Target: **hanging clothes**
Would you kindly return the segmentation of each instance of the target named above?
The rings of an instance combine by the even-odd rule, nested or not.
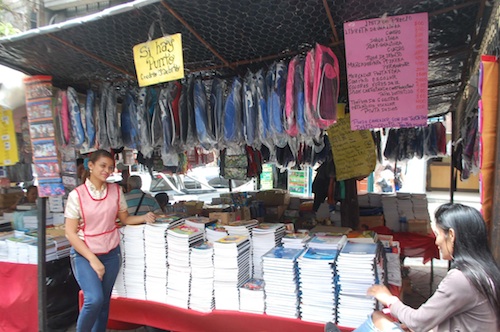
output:
[[[219,148],[219,146],[223,137],[223,125],[224,103],[225,105],[224,97],[224,93],[227,87],[225,81],[218,78],[215,78],[212,82],[211,92],[210,97],[210,108],[212,113],[213,119],[211,120],[212,126],[210,130],[215,138],[215,148]]]
[[[273,148],[272,132],[270,126],[269,111],[267,101],[267,94],[266,79],[264,75],[264,70],[260,69],[255,75],[255,80],[252,82],[255,86],[256,96],[256,100],[258,115],[258,131],[259,141],[266,146],[268,150]]]
[[[85,133],[82,122],[79,102],[77,93],[74,88],[68,87],[67,91],[68,105],[68,109],[70,117],[71,123],[73,142],[75,148],[80,149],[85,142]]]
[[[118,149],[124,146],[123,145],[118,119],[116,90],[114,88],[111,83],[107,82],[102,85],[101,94],[101,105],[100,114],[103,115],[103,119],[100,119],[100,124],[104,124],[105,132],[103,133],[101,131],[100,137],[102,138],[103,135],[107,135],[107,142],[105,139],[105,143],[109,143],[108,147],[99,147],[102,148],[107,148]]]
[[[137,119],[137,102],[135,94],[132,90],[127,90],[125,94],[125,98],[123,104],[122,103],[121,121],[122,138],[125,147],[131,149],[140,149],[139,129]]]
[[[285,114],[286,90],[287,68],[284,62],[282,61],[276,63],[276,70],[270,96],[268,95],[271,99],[271,107],[270,111],[272,128],[274,133],[274,144],[278,147],[284,148],[287,144],[287,140],[286,133],[284,128]]]
[[[161,116],[160,101],[160,90],[156,88],[150,88],[150,92],[148,102],[148,109],[152,117],[151,122],[151,141],[153,149],[158,149],[162,147],[163,143],[163,129]],[[165,98],[165,96],[162,97]]]
[[[285,123],[285,130],[288,135],[293,137],[297,136],[299,131],[297,123],[298,113],[297,107],[299,107],[297,98],[298,98],[299,91],[294,90],[297,88],[302,88],[302,97],[303,95],[303,85],[295,85],[296,73],[296,69],[300,70],[298,67],[299,58],[296,56],[289,62],[286,86],[286,92]]]
[[[147,100],[148,88],[141,88],[139,92],[138,102],[137,107],[137,120],[140,136],[139,134],[140,144],[140,150],[141,154],[145,160],[150,159],[153,152],[153,148],[151,140],[151,124],[152,118],[147,108]]]
[[[223,123],[224,129],[224,143],[226,147],[234,146],[238,146],[241,144],[243,136],[242,129],[242,101],[241,96],[242,84],[240,78],[236,77],[233,81],[230,92],[226,100],[224,111]]]
[[[58,140],[62,146],[66,146],[66,145],[70,144],[71,137],[70,120],[68,110],[67,91],[60,90],[57,95],[56,104],[56,125],[58,129],[57,131],[58,135]]]
[[[187,146],[188,134],[188,121],[189,123],[188,114],[187,102],[188,96],[188,90],[186,84],[182,84],[181,92],[179,102],[179,113],[180,125],[179,132],[180,136],[179,149],[181,151],[185,151]]]
[[[215,143],[215,138],[209,128],[207,111],[208,107],[207,97],[205,87],[200,77],[195,79],[194,86],[194,102],[195,120],[197,136],[200,144],[205,150],[210,150],[214,147]]]
[[[160,115],[160,119],[162,126],[162,142],[161,146],[162,158],[164,160],[164,164],[166,164],[165,159],[168,154],[174,152],[173,145],[175,141],[175,120],[173,112],[173,101],[175,97],[177,91],[177,85],[172,82],[168,82],[166,87],[160,90],[159,103]]]
[[[311,49],[306,56],[304,68],[304,105],[305,123],[306,137],[310,140],[319,137],[321,131],[319,127],[316,123],[316,118],[314,114],[314,106],[313,101],[314,89],[315,51],[314,49]]]
[[[95,115],[95,106],[96,100],[94,91],[90,89],[87,90],[85,109],[86,134],[88,142],[88,148],[95,148],[96,139],[95,141],[96,135],[96,130],[94,121]]]
[[[256,147],[259,146],[258,135],[257,131],[258,127],[258,116],[259,114],[257,106],[257,94],[255,81],[255,77],[251,71],[248,71],[243,81],[243,90],[242,88],[243,96],[242,95],[243,103],[243,132],[245,141],[248,146]]]
[[[194,102],[194,97],[195,79],[193,75],[188,78],[187,91],[187,132],[186,145],[189,147],[193,147],[197,145],[199,141],[198,141],[196,124]]]
[[[339,93],[340,73],[338,59],[330,48],[316,43],[314,65],[314,80],[312,104],[317,125],[321,128],[325,129],[334,124],[337,119],[337,102]]]

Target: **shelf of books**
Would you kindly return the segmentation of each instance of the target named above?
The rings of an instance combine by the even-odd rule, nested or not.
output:
[[[235,222],[230,225],[215,224],[202,217],[183,218],[171,216],[152,225],[126,226],[121,229],[122,269],[116,282],[110,310],[110,321],[151,326],[167,330],[182,331],[221,331],[225,330],[254,331],[292,330],[309,331],[323,331],[325,323],[331,321],[338,323],[346,331],[352,330],[372,311],[378,307],[376,301],[366,295],[367,288],[374,283],[385,283],[391,278],[397,279],[398,266],[388,272],[385,252],[396,253],[390,241],[384,241],[385,246],[375,238],[347,239],[346,235],[327,233],[310,234],[285,233],[285,225],[280,223],[259,223],[255,220]]]

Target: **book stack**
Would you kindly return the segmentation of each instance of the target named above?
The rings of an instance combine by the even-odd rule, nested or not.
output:
[[[123,233],[122,244],[122,249],[123,265],[122,263],[124,287],[123,287],[127,297],[130,298],[145,300],[146,299],[145,278],[145,257],[144,232],[146,225],[142,224],[143,225],[128,225],[121,228]]]
[[[308,234],[304,233],[288,233],[290,234],[285,234],[283,238],[282,239],[282,243],[283,247],[287,248],[296,249],[303,249],[311,238]]]
[[[231,222],[227,225],[223,226],[225,228],[229,235],[233,235],[250,236],[252,235],[252,229],[258,226],[258,221],[254,219],[250,220],[240,221]]]
[[[415,219],[421,220],[425,220],[429,221],[431,220],[430,218],[428,204],[426,194],[412,194],[412,197],[413,211]]]
[[[367,297],[367,292],[368,288],[377,283],[376,260],[377,244],[348,242],[341,251],[337,263],[337,268],[340,291],[339,296],[337,317],[339,326],[351,328],[355,328],[362,324],[375,308],[376,300],[372,297]]]
[[[407,220],[414,219],[415,219],[413,208],[412,195],[408,193],[402,193],[398,192],[397,195],[397,199],[399,217],[404,216],[405,216]]]
[[[261,314],[264,314],[265,308],[264,279],[256,279],[252,278],[241,287],[239,291],[240,295],[240,311],[245,312]]]
[[[31,264],[37,264],[38,262],[38,239],[34,238],[33,241],[29,241],[27,246],[28,250],[28,259],[26,263]],[[47,237],[46,240],[46,257],[45,261],[47,262],[50,261],[55,260],[57,259],[56,248],[56,244],[52,239],[51,237]]]
[[[70,253],[71,245],[68,239],[64,236],[61,235],[59,236],[52,237],[52,239],[55,243],[56,251],[56,259],[59,259],[64,257],[68,257]]]
[[[127,297],[125,286],[124,275],[125,263],[126,265],[125,258],[126,256],[124,240],[125,240],[124,235],[124,231],[125,227],[122,227],[118,229],[120,236],[120,246],[122,258],[122,263],[113,287],[112,294],[112,295],[122,297]]]
[[[23,236],[15,237],[10,237],[6,240],[8,253],[7,256],[7,261],[10,262],[27,264],[29,261],[29,245],[34,243],[36,246],[36,239],[32,237]]]
[[[145,254],[145,275],[146,299],[149,301],[153,301],[162,303],[166,303],[167,293],[167,278],[168,274],[167,255],[167,231],[170,226],[170,222],[154,222],[156,223],[146,225],[144,232]]]
[[[214,276],[213,253],[213,244],[209,242],[204,242],[191,248],[190,256],[191,272],[192,276],[191,281],[191,291],[189,303],[190,310],[191,309],[203,312],[211,312],[214,308]]]
[[[168,247],[167,252],[168,272],[167,283],[167,303],[182,308],[188,309],[189,305],[190,289],[191,271],[189,258],[190,254],[190,247],[194,246],[203,242],[204,232],[198,228],[183,224],[167,230],[167,236]]]
[[[252,245],[253,267],[253,278],[262,278],[262,256],[266,254],[269,250],[277,246],[281,246],[281,241],[285,234],[285,225],[282,223],[262,223],[255,227],[252,231]]]
[[[12,230],[12,225],[10,219],[6,218],[2,216],[0,216],[0,233],[5,232],[13,231]]]
[[[239,289],[244,283],[250,279],[250,241],[248,236],[233,236],[229,235],[215,242],[214,243],[214,284],[215,306],[217,310],[238,310],[239,306]]]
[[[338,292],[337,285],[335,279],[336,273],[335,264],[339,251],[336,244],[330,244],[333,248],[309,248],[302,254],[298,260],[299,273],[300,277],[301,304],[300,307],[302,320],[320,323],[325,323],[329,321],[335,321],[336,317],[336,299]]]
[[[399,231],[400,225],[399,221],[398,202],[397,196],[392,194],[388,194],[386,195],[381,195],[383,211],[385,221],[385,225],[389,228],[394,231]]]
[[[334,249],[341,250],[346,243],[347,239],[346,235],[318,235],[313,236],[313,238],[308,242],[307,247],[311,248],[320,249]]]
[[[14,236],[14,232],[1,232],[0,235],[0,261],[7,261],[8,256],[8,252],[7,239]]]
[[[276,316],[291,318],[299,318],[299,302],[297,260],[299,256],[303,253],[304,249],[292,249],[280,247],[275,247],[266,253],[262,258],[263,274],[263,278],[265,282],[265,292],[266,296],[265,300],[266,310],[266,314]]]
[[[213,224],[206,227],[206,240],[211,243],[213,243],[218,240],[228,235],[227,231],[226,230],[222,225],[217,224]]]
[[[205,238],[205,231],[206,227],[212,224],[214,224],[217,222],[214,220],[210,220],[209,218],[203,217],[192,216],[190,217],[184,218],[184,221],[185,225],[195,227],[200,229],[203,233],[203,234]]]

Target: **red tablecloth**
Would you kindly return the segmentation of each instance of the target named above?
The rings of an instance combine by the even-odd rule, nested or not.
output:
[[[423,257],[423,262],[424,264],[428,262],[432,259],[440,259],[439,250],[435,243],[435,237],[433,234],[425,235],[407,232],[395,232],[384,226],[376,227],[370,229],[379,234],[389,235],[393,235],[394,240],[399,242],[403,256],[412,257]]]
[[[37,275],[37,265],[0,262],[0,331],[14,331],[33,332],[38,331],[38,298]]]

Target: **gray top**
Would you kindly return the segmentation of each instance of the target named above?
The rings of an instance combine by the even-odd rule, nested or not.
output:
[[[405,324],[412,330],[416,332],[425,332],[429,331],[438,332],[443,332],[447,331],[460,332],[470,331],[493,332],[497,332],[497,318],[493,309],[490,305],[486,297],[480,294],[476,289],[466,278],[462,272],[456,269],[451,269],[439,285],[435,293],[422,305],[417,310],[405,305],[400,300],[391,305],[391,314]]]

